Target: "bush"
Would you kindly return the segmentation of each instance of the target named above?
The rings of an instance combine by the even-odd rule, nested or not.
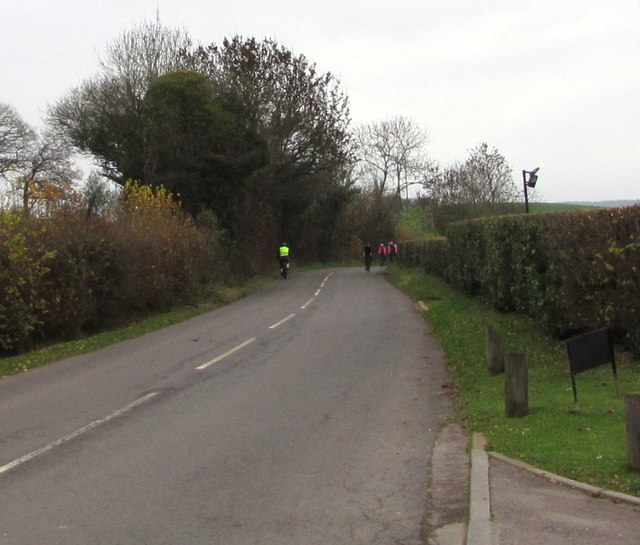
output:
[[[48,262],[52,256],[41,244],[42,226],[37,222],[28,221],[20,212],[0,212],[0,352],[10,353],[26,349],[30,343],[31,335],[42,322],[46,304],[40,296],[39,287],[48,270]]]
[[[606,327],[612,328],[616,340],[624,342],[636,351],[640,351],[640,282],[637,275],[640,270],[640,206],[626,208],[604,209],[536,215],[502,216],[454,223],[449,226],[440,261],[448,262],[442,271],[427,269],[430,274],[438,274],[454,287],[479,296],[499,310],[519,312],[533,317],[555,336],[564,337],[581,332]],[[423,267],[431,250],[424,248],[408,249],[411,245],[404,244],[403,253],[419,252],[424,256]]]
[[[109,326],[113,318],[110,308],[118,293],[116,261],[116,249],[107,235],[107,226],[104,221],[96,218],[90,219],[83,214],[68,212],[63,212],[42,223],[46,226],[43,243],[51,250],[51,257],[48,261],[48,270],[39,289],[45,304],[45,312],[41,326],[38,331],[40,337],[68,339],[76,337],[83,332],[95,330]]]
[[[448,251],[446,238],[441,237],[418,241],[399,243],[399,255],[402,261],[407,264],[420,267],[429,274],[442,277],[448,264],[450,255]]]
[[[118,276],[117,282],[119,287],[116,299],[118,306],[128,312],[146,312],[169,308],[182,298],[194,295],[203,284],[214,276],[214,266],[217,239],[214,233],[198,228],[194,222],[182,212],[178,204],[166,189],[149,187],[130,182],[125,189],[125,196],[117,221],[111,225],[110,236],[116,248],[117,261],[115,266]]]
[[[162,188],[154,190],[134,183],[126,185],[126,198],[118,212],[111,216],[87,216],[84,211],[60,208],[47,217],[27,217],[11,212],[0,213],[0,353],[7,354],[27,349],[34,340],[47,342],[78,337],[85,333],[112,327],[158,310],[164,310],[198,295],[215,278],[218,267],[218,231],[211,227],[200,227],[183,214],[171,195]]]
[[[623,208],[607,209],[590,212],[567,213],[548,218],[546,231],[549,238],[549,243],[558,259],[557,273],[559,283],[558,296],[566,303],[566,322],[565,327],[568,331],[611,327],[618,339],[626,339],[637,351],[640,347],[635,339],[640,331],[640,284],[637,276],[640,271],[640,206]]]

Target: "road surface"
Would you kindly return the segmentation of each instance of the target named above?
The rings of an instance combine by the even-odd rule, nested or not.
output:
[[[447,380],[438,346],[411,301],[385,281],[383,269],[375,266],[370,274],[358,268],[292,272],[290,279],[274,281],[266,289],[231,305],[180,324],[86,355],[0,380],[0,545],[9,545],[274,544],[281,545],[397,544],[418,545],[426,501],[426,483],[432,445],[440,427],[452,416],[453,407],[441,388]]]

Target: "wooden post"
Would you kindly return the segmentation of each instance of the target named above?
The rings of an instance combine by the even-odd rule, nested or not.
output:
[[[528,415],[528,368],[526,355],[521,353],[509,353],[505,358],[505,413],[508,418],[519,417],[523,417]]]
[[[502,339],[496,328],[489,324],[486,329],[486,354],[487,360],[486,362],[488,370],[491,375],[496,375],[504,372],[505,368],[504,351]]]
[[[626,426],[629,464],[631,469],[636,471],[640,471],[640,394],[636,393],[634,394],[627,394],[626,399]]]

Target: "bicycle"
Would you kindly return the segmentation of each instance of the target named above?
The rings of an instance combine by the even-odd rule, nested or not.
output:
[[[372,255],[370,254],[365,254],[365,269],[368,274],[370,271],[371,266],[372,262]]]
[[[280,273],[284,280],[285,278],[286,280],[288,273],[289,267],[289,263],[288,259],[281,259],[280,264]]]

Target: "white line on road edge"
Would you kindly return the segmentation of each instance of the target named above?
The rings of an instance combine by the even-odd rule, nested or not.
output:
[[[211,365],[221,360],[244,347],[252,342],[256,340],[256,338],[251,338],[246,341],[235,347],[222,354],[211,360],[197,367],[196,366],[196,370],[201,370],[205,369]]]
[[[318,289],[315,293],[315,294],[313,295],[317,297],[320,294],[321,290],[322,289]]]
[[[293,313],[278,322],[270,326],[269,325],[269,329],[274,329],[295,316],[295,313]]]
[[[43,447],[25,455],[7,464],[0,467],[0,475],[7,472],[20,465],[35,458],[40,455],[81,435],[102,424],[106,423],[115,418],[131,410],[141,404],[158,395],[158,392],[152,392],[101,419],[94,421],[87,425],[61,438],[54,441]]]
[[[314,300],[315,298],[312,297],[312,298],[308,300],[305,304],[300,307],[302,309],[306,309],[306,307],[310,305]]]

